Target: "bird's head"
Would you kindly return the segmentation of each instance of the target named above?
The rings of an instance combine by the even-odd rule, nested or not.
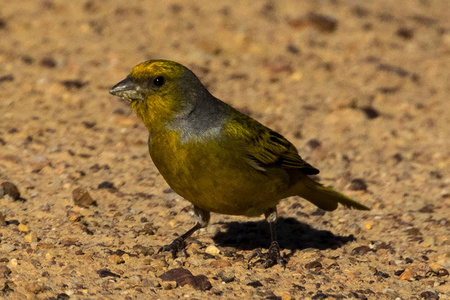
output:
[[[195,105],[198,98],[208,93],[205,88],[194,73],[179,63],[165,60],[149,60],[134,67],[131,72],[126,78],[115,85],[109,92],[113,95],[127,99],[131,103],[131,107],[135,110],[138,116],[148,128],[154,126],[161,125],[165,122],[189,112]]]

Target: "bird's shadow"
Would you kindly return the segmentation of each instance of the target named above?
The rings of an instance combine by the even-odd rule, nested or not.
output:
[[[357,240],[353,235],[344,236],[336,235],[327,230],[317,230],[306,224],[300,222],[294,218],[279,218],[277,222],[277,237],[281,249],[290,249],[292,253],[298,250],[310,248],[322,250],[329,249],[336,249],[349,242]],[[222,223],[226,230],[217,233],[213,238],[214,242],[218,245],[224,247],[232,247],[242,250],[253,250],[259,248],[267,248],[270,244],[270,231],[268,223],[264,220],[259,221],[237,222]]]

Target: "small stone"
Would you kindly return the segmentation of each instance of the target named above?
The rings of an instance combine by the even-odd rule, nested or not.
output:
[[[36,233],[34,232],[30,232],[29,234],[25,235],[24,240],[25,242],[30,243],[34,243],[38,241],[38,237]]]
[[[86,189],[79,187],[72,191],[72,194],[75,205],[86,208],[93,204],[95,202],[94,201]]]
[[[264,285],[259,281],[257,280],[255,281],[254,281],[247,283],[247,286],[250,286],[254,288],[261,287]]]
[[[432,300],[438,300],[439,298],[438,293],[434,291],[425,291],[420,294],[421,299]]]
[[[397,29],[396,35],[406,40],[412,39],[414,36],[414,30],[411,28],[401,27]]]
[[[434,211],[434,205],[432,204],[426,204],[425,206],[418,210],[419,212],[424,213],[433,213]]]
[[[226,272],[223,270],[216,275],[225,283],[228,283],[233,281],[235,280],[235,276],[234,272]]]
[[[20,197],[20,191],[19,193],[17,186],[10,182],[2,182],[0,186],[0,198],[8,198],[14,201],[18,200]]]
[[[120,278],[121,276],[112,272],[108,269],[99,269],[101,270],[97,270],[97,275],[98,273],[101,278],[106,277],[115,277]]]
[[[352,252],[353,255],[363,255],[373,250],[368,246],[363,245],[365,246],[360,246],[353,249]]]
[[[37,283],[30,283],[25,286],[26,290],[34,294],[38,294],[43,292],[47,289],[46,288],[44,285]]]
[[[447,276],[449,275],[449,271],[448,270],[444,268],[440,268],[437,272],[436,274],[440,277]]]
[[[308,269],[320,269],[322,268],[322,264],[317,260],[313,261],[309,263],[305,264],[305,268]]]
[[[22,232],[28,232],[29,230],[27,226],[23,224],[19,224],[18,226],[18,230]]]
[[[314,150],[322,146],[320,145],[322,144],[319,140],[314,138],[315,139],[311,139],[305,144],[312,150]]]
[[[384,289],[384,291],[386,294],[387,295],[391,297],[396,297],[398,296],[398,292],[397,292],[394,290],[389,288],[385,288],[387,289]]]
[[[79,245],[79,240],[77,238],[73,238],[67,237],[65,238],[63,238],[60,243],[63,247],[67,247],[75,245],[75,246]]]
[[[156,231],[156,229],[152,223],[146,223],[143,228],[140,232],[141,233],[147,235],[154,235]]]
[[[228,267],[232,266],[231,262],[230,262],[226,260],[215,260],[210,263],[210,266],[218,268],[216,267]]]
[[[433,273],[437,273],[439,269],[443,268],[442,267],[441,265],[437,263],[431,262],[432,263],[428,263],[430,264],[428,265],[430,269]]]
[[[8,253],[9,252],[11,252],[17,249],[16,248],[15,246],[11,244],[5,243],[6,244],[2,244],[2,250]]]
[[[30,164],[30,165],[33,169],[34,170],[40,170],[47,166],[48,166],[51,164],[51,160],[49,158],[42,156],[35,156],[31,159]]]
[[[18,264],[18,263],[17,259],[13,258],[12,258],[9,263],[12,267],[16,267]]]
[[[351,190],[361,190],[365,191],[367,190],[367,186],[366,182],[363,179],[357,178],[351,181],[349,188]]]
[[[39,249],[51,249],[55,248],[55,245],[50,243],[39,243],[38,246]]]
[[[220,251],[215,245],[209,245],[205,250],[206,253],[213,255],[217,255],[221,252]]]
[[[361,108],[362,112],[364,113],[367,119],[373,119],[377,118],[380,114],[376,109],[370,106],[365,106]]]
[[[4,214],[0,212],[0,226],[6,226],[7,224],[6,219]]]
[[[71,210],[68,210],[66,214],[70,222],[80,222],[83,217],[80,213],[80,212],[75,211]]]
[[[402,280],[408,280],[412,279],[415,275],[415,274],[412,270],[408,269],[405,269],[403,273],[400,275],[399,279]]]
[[[208,290],[212,288],[212,286],[208,279],[205,275],[200,275],[194,276],[189,270],[182,268],[175,268],[170,270],[159,276],[163,281],[176,281],[177,285],[182,286],[188,284],[196,289],[204,291],[204,290]]]
[[[120,256],[115,254],[114,255],[110,255],[108,258],[108,261],[112,264],[120,264],[124,263],[124,259]]]
[[[4,278],[8,277],[11,273],[11,271],[8,267],[4,265],[0,265],[0,278]]]
[[[330,16],[314,13],[308,13],[307,15],[294,20],[288,22],[290,26],[294,28],[301,29],[307,27],[313,27],[321,32],[328,33],[334,32],[337,28],[339,22],[334,18]]]

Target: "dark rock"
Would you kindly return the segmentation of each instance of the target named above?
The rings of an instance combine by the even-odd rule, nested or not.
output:
[[[363,112],[368,119],[372,119],[376,118],[381,114],[376,109],[370,106],[365,106],[361,108],[361,112],[362,110]]]
[[[72,194],[75,205],[86,208],[94,204],[94,201],[86,189],[79,187],[72,191]]]
[[[55,68],[57,64],[55,60],[53,58],[49,57],[45,57],[41,59],[40,64],[45,67],[50,68]]]
[[[373,251],[369,246],[363,245],[364,246],[360,246],[353,249],[352,252],[353,255],[363,255],[369,252]]]
[[[108,269],[104,268],[106,269],[103,269],[97,270],[97,272],[99,275],[99,276],[103,278],[104,277],[113,277],[120,278],[121,276],[112,272]]]
[[[11,273],[11,271],[8,267],[4,265],[0,265],[0,278],[4,278],[8,277]]]
[[[0,76],[0,83],[3,82],[9,81],[10,82],[14,80],[14,76],[12,74],[8,74],[6,75]]]
[[[258,287],[262,287],[263,285],[260,281],[257,280],[255,281],[250,282],[246,285],[249,286],[254,287],[254,288]]]
[[[308,269],[318,269],[322,268],[322,264],[317,260],[310,262],[306,264],[305,263],[305,268]]]
[[[361,190],[365,191],[367,190],[367,186],[366,182],[362,179],[358,178],[356,178],[352,180],[349,187],[350,190]]]
[[[414,30],[410,28],[402,27],[401,27],[397,30],[396,35],[406,40],[409,40],[413,38],[414,36]]]
[[[4,181],[6,182],[2,182],[0,186],[0,198],[2,198],[7,195],[14,201],[20,199],[20,193],[17,187],[13,183]]]
[[[317,139],[311,139],[307,142],[307,146],[311,149],[313,150],[319,148],[321,146],[321,142]]]
[[[216,275],[224,282],[227,283],[231,282],[235,280],[235,275],[232,273],[226,272],[223,270]]]
[[[211,283],[205,275],[200,275],[194,276],[189,270],[182,268],[176,268],[170,270],[159,276],[163,281],[176,281],[178,286],[183,286],[188,284],[197,289],[202,291],[211,289],[212,287]]]

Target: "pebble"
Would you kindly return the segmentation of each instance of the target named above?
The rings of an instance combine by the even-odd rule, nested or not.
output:
[[[31,159],[30,164],[30,166],[35,170],[40,170],[47,166],[48,166],[51,164],[51,160],[49,158],[42,156],[35,156]]]
[[[17,248],[14,245],[10,244],[2,244],[2,250],[8,253],[9,252],[11,252],[15,250]]]
[[[36,233],[34,232],[30,232],[29,234],[25,235],[24,240],[25,242],[29,243],[33,243],[38,241],[38,237]]]
[[[20,197],[20,193],[18,190],[17,186],[10,182],[4,181],[6,182],[2,182],[0,186],[0,198],[4,198],[8,201],[15,201],[19,199]]]
[[[408,269],[405,269],[403,273],[400,275],[399,279],[402,280],[408,280],[412,279],[415,275],[415,273],[411,270],[407,268]]]
[[[434,272],[434,273],[438,273],[439,269],[443,268],[442,265],[439,264],[434,262],[430,262],[428,266],[429,266],[430,270]]]
[[[22,232],[28,232],[29,230],[27,226],[23,224],[19,224],[18,226],[18,230]]]
[[[388,295],[392,297],[392,296],[397,297],[398,295],[398,293],[393,289],[388,288],[384,289],[384,292]]]
[[[19,264],[18,263],[17,259],[13,258],[9,261],[9,264],[14,267],[15,267]]]
[[[232,266],[231,262],[230,262],[226,260],[215,260],[210,263],[210,266],[218,268],[216,267],[228,267]]]
[[[322,264],[317,260],[310,262],[306,264],[305,263],[305,268],[308,269],[320,269],[322,268]]]
[[[121,256],[114,254],[115,255],[111,255],[108,257],[108,261],[112,264],[121,264],[125,262],[123,258]]]
[[[72,194],[75,205],[86,208],[93,204],[95,202],[94,201],[86,189],[79,187],[72,191]]]
[[[7,266],[3,265],[0,265],[0,278],[5,278],[11,274],[11,268],[10,270]]]
[[[47,289],[46,288],[44,285],[36,283],[30,283],[25,286],[26,290],[34,294],[38,294],[43,292]]]
[[[192,263],[193,266],[198,267],[202,264],[200,260],[194,260]]]
[[[349,186],[349,189],[355,191],[360,191],[358,190],[366,191],[368,187],[367,188],[367,184],[363,179],[357,178],[356,178],[352,180]]]
[[[205,250],[206,253],[213,255],[217,255],[221,252],[220,251],[215,245],[209,245]]]
[[[234,271],[228,272],[227,272],[223,270],[216,275],[223,281],[221,282],[227,283],[231,282],[235,280],[235,276]]]
[[[182,268],[174,268],[166,272],[159,276],[164,282],[169,281],[176,281],[177,285],[182,286],[188,284],[198,290],[202,290],[202,291],[211,289],[212,285],[208,279],[205,275],[200,275],[194,276],[189,270]]]
[[[0,212],[0,226],[6,226],[7,224],[6,219],[3,213]]]

